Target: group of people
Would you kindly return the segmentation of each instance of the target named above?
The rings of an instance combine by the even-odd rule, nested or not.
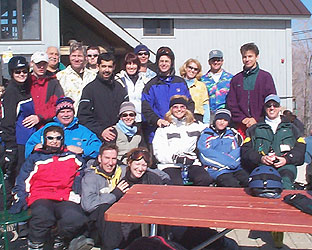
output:
[[[211,50],[207,59],[211,69],[203,76],[200,61],[189,58],[180,69],[180,77],[175,74],[175,55],[169,47],[159,47],[156,56],[156,72],[149,68],[150,50],[141,44],[125,55],[122,72],[115,74],[116,60],[112,53],[102,53],[97,46],[84,47],[81,42],[71,41],[69,57],[70,64],[66,67],[60,62],[58,49],[50,46],[46,52],[34,52],[29,64],[24,57],[15,56],[9,61],[8,66],[11,78],[1,101],[2,116],[0,125],[3,167],[8,188],[15,196],[10,202],[10,212],[15,214],[30,207],[32,216],[28,224],[28,249],[41,249],[52,239],[54,249],[91,249],[97,243],[104,249],[113,249],[129,243],[133,231],[137,229],[137,225],[104,221],[104,212],[124,195],[133,184],[184,185],[239,187],[247,187],[249,174],[257,166],[265,165],[275,167],[282,177],[284,189],[293,189],[297,166],[304,163],[305,144],[300,128],[285,116],[280,116],[281,106],[271,74],[260,69],[258,63],[259,49],[254,43],[244,44],[241,48],[243,70],[234,76],[222,68],[224,60],[222,50]]]

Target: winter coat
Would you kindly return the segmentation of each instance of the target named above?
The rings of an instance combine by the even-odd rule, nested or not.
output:
[[[241,165],[240,156],[240,146],[242,145],[243,139],[241,135],[233,128],[227,127],[224,132],[220,133],[216,130],[214,126],[211,126],[203,131],[198,141],[197,146],[199,153],[199,158],[201,162],[207,170],[211,177],[216,180],[218,176],[222,174],[235,172],[242,169]]]
[[[119,119],[118,115],[121,103],[128,100],[127,91],[122,87],[120,83],[116,81],[111,79],[106,81],[98,76],[95,80],[91,82],[83,89],[81,99],[79,105],[78,112],[78,116],[80,123],[87,127],[92,131],[102,140],[103,140],[101,133],[107,128],[117,123]]]
[[[65,145],[69,146],[70,145],[81,147],[83,150],[82,158],[96,158],[98,154],[100,147],[102,143],[100,139],[91,131],[87,128],[79,123],[78,118],[74,117],[73,121],[66,127],[62,124],[60,122],[57,117],[53,117],[54,122],[49,123],[45,126],[33,134],[29,139],[26,144],[25,151],[25,157],[27,158],[32,152],[35,146],[39,143],[43,143],[43,133],[46,128],[53,125],[61,126],[63,128],[64,132]]]

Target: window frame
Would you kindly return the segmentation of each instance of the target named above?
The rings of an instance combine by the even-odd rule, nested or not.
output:
[[[162,36],[160,37],[169,36],[174,36],[174,19],[166,18],[155,19],[151,18],[144,18],[143,21],[143,36],[151,37],[152,36]],[[156,33],[146,33],[146,23],[144,23],[148,21],[152,21],[156,22]],[[169,23],[170,29],[170,33],[168,34],[163,34],[161,33],[161,29],[160,25],[161,21],[168,21]]]
[[[8,39],[2,39],[0,36],[0,42],[15,41],[41,41],[42,39],[42,32],[41,28],[42,26],[41,13],[41,9],[42,5],[41,0],[38,0],[39,8],[39,18],[38,16],[39,22],[39,28],[38,26],[39,32],[39,37],[35,39],[23,39],[23,34],[22,15],[22,4],[23,0],[15,0],[16,2],[16,10],[17,14],[16,18],[17,22],[16,28],[17,26],[17,39],[10,38]],[[0,23],[0,28],[0,30],[2,26]],[[6,0],[9,1],[15,1],[13,0]],[[1,22],[1,16],[0,18],[0,22]],[[1,29],[0,31],[1,33]]]

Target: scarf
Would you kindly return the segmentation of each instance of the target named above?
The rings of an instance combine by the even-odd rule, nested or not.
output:
[[[122,120],[119,120],[117,124],[117,127],[126,135],[130,137],[133,137],[137,132],[137,127],[135,126],[129,126],[125,124]]]
[[[187,84],[188,88],[190,88],[195,82],[195,78],[191,79],[184,78]]]

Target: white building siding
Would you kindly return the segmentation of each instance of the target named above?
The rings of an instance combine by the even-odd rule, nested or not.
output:
[[[278,20],[222,20],[202,19],[198,20],[190,19],[174,19],[174,36],[158,37],[151,37],[143,36],[142,19],[114,19],[117,23],[127,31],[149,47],[155,53],[160,46],[168,46],[173,49],[176,57],[175,65],[177,70],[187,59],[192,57],[198,59],[202,64],[204,74],[208,69],[208,54],[211,49],[219,49],[223,51],[225,60],[224,67],[226,70],[234,74],[242,70],[242,66],[241,57],[239,49],[242,44],[249,42],[255,42],[259,48],[260,52],[259,63],[261,68],[270,72],[272,75],[276,85],[278,93],[281,97],[290,97],[286,105],[286,100],[281,104],[288,108],[292,108],[292,103],[291,98],[292,94],[291,49],[291,36],[290,21]],[[280,62],[284,59],[284,63]]]

